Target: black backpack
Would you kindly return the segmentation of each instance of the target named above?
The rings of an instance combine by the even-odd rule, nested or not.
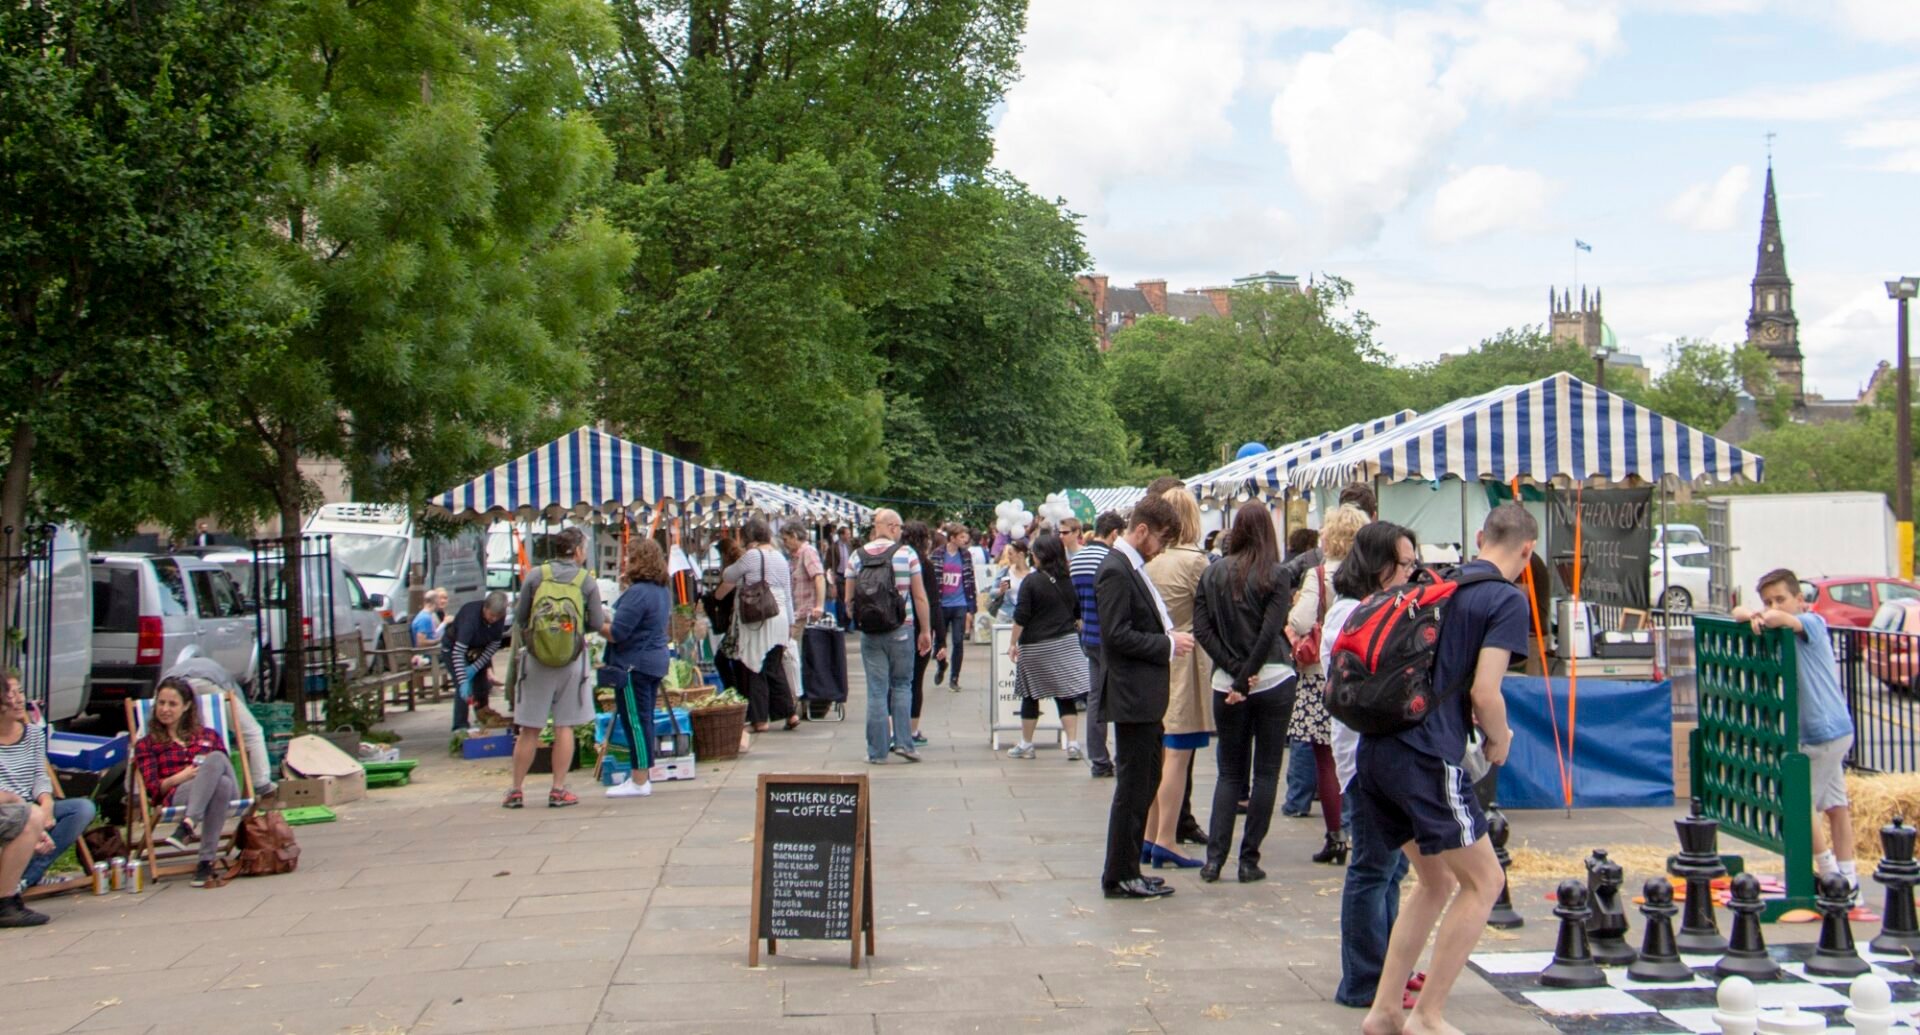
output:
[[[1459,590],[1475,583],[1506,580],[1496,571],[1475,571],[1460,575],[1456,569],[1441,577],[1421,568],[1409,582],[1374,593],[1354,609],[1334,641],[1326,659],[1326,706],[1332,716],[1361,734],[1394,735],[1422,724],[1437,704],[1443,688],[1434,686],[1435,660],[1446,607]]]
[[[883,553],[877,555],[863,549],[858,554],[860,562],[856,573],[851,605],[853,625],[865,634],[884,634],[899,628],[906,621],[906,609],[895,583],[892,558],[903,546],[896,541]]]

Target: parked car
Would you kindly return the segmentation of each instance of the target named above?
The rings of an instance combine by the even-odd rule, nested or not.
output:
[[[331,603],[333,635],[338,638],[357,633],[366,649],[378,649],[383,620],[380,613],[389,606],[383,595],[367,593],[357,575],[340,564],[331,565],[333,588],[327,596]],[[264,564],[260,577],[266,588],[264,600],[254,602],[265,609],[269,634],[276,647],[282,643],[280,628],[285,606],[285,592],[280,559],[274,558]],[[206,553],[203,558],[219,565],[229,573],[243,597],[251,596],[255,582],[255,556],[250,552],[223,551]],[[312,629],[322,603],[319,587],[315,583],[318,566],[303,565],[309,577],[303,585],[304,613],[307,629]]]
[[[1685,612],[1707,604],[1710,579],[1709,548],[1704,544],[1690,546],[1674,546],[1665,554],[1655,550],[1650,566],[1650,597],[1661,610],[1672,612]]]
[[[188,657],[206,656],[221,664],[244,683],[253,682],[258,665],[254,615],[225,569],[199,557],[105,553],[91,556],[93,632],[92,690],[87,707],[91,713],[115,715],[126,699],[150,696],[163,670]]]
[[[1891,601],[1920,599],[1920,586],[1900,579],[1878,576],[1832,576],[1802,581],[1802,590],[1813,611],[1825,618],[1830,626],[1864,628],[1870,625],[1880,605]]]
[[[1653,526],[1652,546],[1656,551],[1665,546],[1677,548],[1707,545],[1707,540],[1701,528],[1693,524],[1669,524]],[[1704,599],[1705,595],[1701,594],[1697,599]]]

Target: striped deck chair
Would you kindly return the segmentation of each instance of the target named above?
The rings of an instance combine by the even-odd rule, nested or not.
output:
[[[150,861],[153,879],[194,872],[197,860],[197,846],[182,850],[155,839],[157,825],[179,822],[185,815],[184,805],[155,808],[137,766],[130,761],[127,772],[131,786],[127,841],[137,855]],[[217,734],[227,749],[242,796],[231,803],[226,829],[217,832],[199,831],[200,836],[219,836],[222,856],[234,851],[233,839],[243,818],[254,804],[250,789],[253,785],[244,746],[239,745],[233,709],[241,706],[226,691],[197,694],[196,698],[203,725]],[[131,739],[135,746],[145,736],[153,702],[151,698],[126,701]]]

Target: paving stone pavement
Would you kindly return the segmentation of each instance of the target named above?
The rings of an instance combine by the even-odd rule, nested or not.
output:
[[[1265,849],[1266,883],[1201,885],[1192,871],[1161,871],[1179,893],[1159,902],[1105,901],[1097,884],[1112,786],[1048,746],[1027,762],[988,749],[984,647],[974,649],[960,694],[932,686],[926,694],[924,763],[866,767],[858,653],[850,657],[849,721],[763,735],[740,761],[700,765],[697,781],[658,785],[652,798],[612,802],[576,773],[583,804],[570,810],[500,810],[505,760],[457,761],[444,753],[447,704],[391,716],[407,756],[421,759],[414,784],[341,807],[338,823],[298,828],[303,851],[299,872],[199,891],[176,879],[141,895],[69,896],[44,903],[52,923],[29,931],[0,932],[0,1030],[10,1034],[82,1032],[456,1035],[461,1032],[866,1035],[905,1033],[1356,1032],[1361,1014],[1336,1005],[1339,870],[1308,863],[1324,831],[1320,820],[1277,817]],[[845,943],[787,943],[759,968],[746,966],[754,778],[762,771],[864,771],[872,781],[877,953],[851,971]],[[1616,843],[1669,844],[1674,809],[1515,814],[1516,837],[1564,850]],[[1451,1013],[1462,1029],[1480,1034],[1550,1030],[1469,974],[1456,990]],[[1529,926],[1482,942],[1515,949],[1551,948],[1553,928],[1541,885],[1516,892]],[[1194,793],[1204,819],[1214,769],[1203,752]]]

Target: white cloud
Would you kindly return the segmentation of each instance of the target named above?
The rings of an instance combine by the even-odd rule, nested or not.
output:
[[[1538,0],[1489,0],[1474,11],[1405,12],[1384,25],[1355,28],[1328,49],[1300,57],[1272,106],[1273,135],[1287,149],[1290,172],[1305,195],[1322,209],[1333,243],[1364,243],[1376,237],[1384,217],[1403,206],[1437,166],[1458,131],[1479,105],[1510,109],[1533,108],[1569,94],[1617,40],[1618,22],[1610,4]]]
[[[1453,243],[1502,230],[1536,228],[1544,221],[1549,203],[1559,188],[1539,172],[1500,165],[1479,165],[1460,173],[1437,190],[1427,228],[1430,237],[1440,243]]]
[[[1693,230],[1707,232],[1724,232],[1741,225],[1741,217],[1746,213],[1742,205],[1752,181],[1752,170],[1744,164],[1735,164],[1715,179],[1699,182],[1688,187],[1669,203],[1664,212],[1667,219],[1676,224]]]
[[[1871,122],[1845,135],[1845,143],[1850,148],[1889,151],[1874,167],[1883,171],[1902,172],[1920,172],[1920,118]]]
[[[1912,0],[1840,0],[1838,7],[1842,23],[1862,38],[1879,42],[1920,42],[1920,18],[1916,18]]]
[[[1870,117],[1884,110],[1885,106],[1920,90],[1920,64],[1819,82],[1762,87],[1721,96],[1669,104],[1617,109],[1609,113],[1626,117],[1677,120],[1735,119],[1775,122],[1852,120]]]
[[[1159,277],[1167,279],[1173,290],[1223,283],[1222,269],[1244,273],[1256,270],[1295,268],[1296,263],[1311,261],[1295,218],[1281,209],[1233,204],[1206,218],[1174,221],[1156,218],[1150,222],[1109,227],[1102,235],[1101,268],[1110,271],[1119,283],[1134,278]]]

